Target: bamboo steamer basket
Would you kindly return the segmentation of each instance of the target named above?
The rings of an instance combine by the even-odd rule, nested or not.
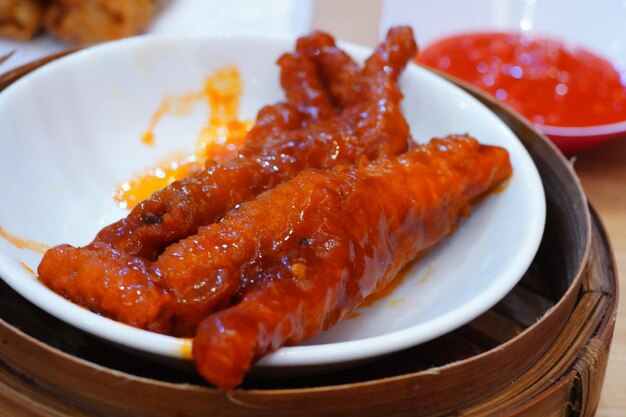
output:
[[[247,380],[241,388],[226,393],[208,386],[195,374],[173,369],[107,343],[66,324],[37,308],[0,282],[0,407],[1,415],[21,417],[172,416],[379,416],[593,416],[600,396],[616,314],[617,300],[617,279],[613,256],[602,224],[588,204],[573,170],[556,148],[514,112],[458,80],[450,79],[478,98],[507,123],[530,152],[544,182],[547,205],[546,227],[539,251],[520,283],[496,306],[467,325],[428,343],[352,368],[316,376]],[[23,66],[0,76],[0,91],[22,76],[70,51]]]

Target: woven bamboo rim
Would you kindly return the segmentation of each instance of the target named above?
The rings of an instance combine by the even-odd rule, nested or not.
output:
[[[489,107],[507,123],[528,149],[539,169],[546,191],[548,214],[546,230],[538,255],[520,285],[495,308],[461,329],[427,344],[354,369],[316,377],[269,382],[253,381],[237,391],[222,392],[203,385],[197,377],[173,371],[129,354],[59,322],[22,299],[2,284],[0,294],[0,409],[13,410],[13,415],[34,416],[170,416],[174,415],[195,416],[217,415],[230,416],[310,416],[323,414],[376,416],[495,415],[543,416],[562,415],[591,415],[597,405],[614,323],[617,298],[614,262],[604,230],[596,216],[591,216],[583,192],[570,166],[553,145],[507,108],[467,86],[461,85]],[[65,54],[63,53],[27,65],[0,76],[0,91],[31,71]]]

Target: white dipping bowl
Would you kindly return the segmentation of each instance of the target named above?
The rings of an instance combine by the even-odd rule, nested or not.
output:
[[[585,0],[422,0],[385,0],[380,22],[380,34],[381,40],[389,27],[399,25],[409,25],[413,27],[420,47],[425,47],[442,38],[463,33],[492,31],[519,32],[558,39],[567,43],[581,46],[608,60],[626,76],[626,2],[618,0],[589,1]],[[626,136],[626,120],[615,123],[581,127],[569,127],[536,125],[537,129],[547,135],[565,154],[573,154],[594,148],[612,139]]]

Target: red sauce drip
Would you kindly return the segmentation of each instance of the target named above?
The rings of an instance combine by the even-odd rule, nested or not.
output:
[[[422,51],[417,60],[426,65],[443,71],[466,81],[486,91],[515,109],[536,124],[548,126],[578,127],[608,124],[626,120],[626,71],[623,80],[619,71],[608,61],[582,48],[569,46],[557,40],[512,33],[477,33],[454,36],[438,41]]]
[[[47,245],[38,241],[26,239],[20,237],[9,233],[0,225],[0,238],[2,238],[19,249],[25,249],[33,251],[38,253],[43,254],[51,247]]]
[[[243,81],[238,70],[234,67],[224,67],[207,77],[202,90],[193,92],[165,97],[152,116],[148,127],[141,137],[141,142],[148,146],[154,146],[155,138],[154,130],[163,117],[170,115],[186,116],[197,103],[204,100],[208,103],[209,115],[207,124],[202,128],[195,142],[196,151],[194,155],[188,155],[169,157],[118,186],[114,193],[114,198],[122,208],[131,209],[157,191],[202,169],[205,159],[221,161],[234,157],[243,144],[252,122],[240,120],[238,113],[240,98],[243,92]]]
[[[35,277],[36,279],[37,275],[33,269],[28,266],[28,265],[21,261],[19,261],[19,263],[22,267],[25,270],[34,277]]]

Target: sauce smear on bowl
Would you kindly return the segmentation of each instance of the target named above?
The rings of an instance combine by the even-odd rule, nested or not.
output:
[[[450,74],[466,81],[489,93],[518,111],[538,126],[580,127],[610,124],[626,120],[626,71],[623,75],[608,61],[583,48],[574,47],[554,39],[531,36],[523,34],[494,32],[464,34],[445,38],[424,49],[418,57],[418,62]]]
[[[174,182],[201,170],[206,159],[223,161],[235,156],[244,143],[247,132],[252,125],[251,121],[241,120],[239,116],[239,104],[243,90],[243,82],[237,68],[228,66],[218,70],[206,78],[202,90],[165,97],[152,116],[148,127],[141,137],[141,142],[148,146],[154,146],[155,140],[154,130],[163,117],[170,115],[185,116],[189,114],[195,105],[203,101],[207,101],[209,113],[207,122],[201,129],[195,141],[196,153],[166,157],[159,163],[119,185],[113,195],[120,207],[130,209],[140,202],[146,199],[152,194]]]

